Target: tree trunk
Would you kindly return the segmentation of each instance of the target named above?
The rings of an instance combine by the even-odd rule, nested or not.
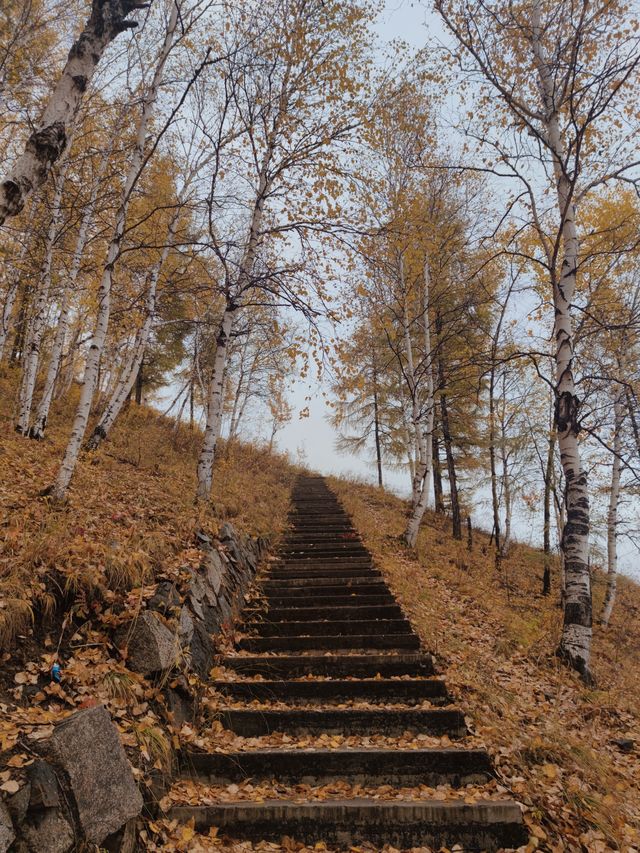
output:
[[[549,595],[551,591],[551,501],[554,457],[555,453],[555,432],[552,425],[548,441],[548,449],[545,472],[544,483],[543,522],[543,540],[544,562],[542,595]]]
[[[493,533],[495,545],[495,551],[498,556],[501,552],[501,538],[499,504],[496,458],[495,401],[495,360],[493,360],[489,379],[489,453],[491,486],[493,521]]]
[[[624,417],[623,390],[616,386],[614,390],[614,443],[609,505],[607,520],[607,554],[608,574],[607,589],[601,619],[601,623],[604,627],[608,627],[615,601],[617,589],[617,541],[618,507],[621,483],[621,476],[622,462],[621,458],[622,448],[622,428]]]
[[[135,402],[138,406],[142,406],[144,379],[144,357],[142,357],[137,371],[135,375]]]
[[[29,435],[34,392],[40,359],[40,354],[50,302],[49,297],[52,275],[53,255],[57,239],[63,191],[69,159],[65,158],[56,179],[51,216],[45,244],[45,253],[40,282],[35,296],[27,339],[24,346],[23,371],[19,395],[18,419],[15,428],[17,432],[25,436]]]
[[[94,180],[89,200],[81,221],[68,280],[64,289],[52,351],[50,355],[45,384],[34,422],[29,434],[33,439],[40,440],[44,438],[51,403],[56,381],[60,368],[68,326],[70,307],[70,297],[75,288],[82,264],[82,260],[88,239],[89,230],[94,214],[101,180],[104,175],[112,147],[111,143]]]
[[[52,166],[59,158],[67,146],[67,132],[74,119],[84,94],[107,45],[121,32],[137,26],[136,22],[125,20],[133,10],[145,8],[149,5],[128,0],[93,0],[91,13],[81,34],[70,50],[65,67],[45,107],[39,127],[32,133],[27,141],[24,152],[14,165],[10,175],[0,182],[0,226],[9,217],[17,215],[23,208],[28,196],[45,182]]]
[[[405,532],[405,541],[409,547],[414,548],[417,542],[419,528],[427,506],[433,463],[434,405],[434,387],[432,365],[432,356],[431,335],[429,315],[430,299],[430,274],[428,262],[425,261],[423,273],[423,301],[422,312],[425,370],[427,381],[425,406],[427,410],[426,415],[426,422],[423,428],[421,416],[418,422],[417,426],[421,433],[419,437],[420,467],[420,481],[418,485],[417,496]]]
[[[501,407],[500,436],[500,451],[502,467],[502,486],[504,501],[505,518],[504,535],[499,551],[501,559],[507,555],[510,544],[512,512],[512,505],[511,484],[508,463],[506,420],[506,375],[503,370],[502,377],[502,398]]]
[[[22,276],[22,264],[26,257],[33,229],[36,211],[36,199],[32,199],[29,214],[25,228],[21,249],[14,261],[14,267],[8,285],[0,323],[0,360],[2,362],[11,324],[11,318],[18,293]]]
[[[232,302],[227,302],[220,325],[216,341],[217,345],[208,399],[206,424],[204,438],[197,465],[197,500],[209,500],[213,479],[213,465],[215,457],[215,451],[221,423],[223,404],[224,379],[229,339],[236,307]]]
[[[554,275],[552,284],[555,315],[554,329],[556,376],[556,396],[555,419],[560,456],[565,478],[566,519],[561,546],[564,557],[565,586],[564,623],[559,649],[560,656],[579,672],[585,681],[591,681],[590,662],[592,631],[592,600],[590,570],[588,563],[590,523],[587,474],[582,465],[578,440],[581,429],[579,418],[579,402],[576,392],[573,370],[574,341],[571,308],[575,290],[578,264],[578,240],[575,208],[572,195],[573,187],[565,169],[566,154],[561,137],[560,123],[555,101],[555,80],[544,53],[542,38],[540,4],[535,2],[532,16],[532,42],[541,91],[546,111],[545,123],[548,143],[553,159],[563,256],[559,282]]]
[[[445,513],[442,479],[439,444],[439,437],[437,432],[434,428],[433,439],[433,469],[434,503],[434,509],[436,513],[441,515]]]
[[[144,370],[144,356],[155,317],[157,288],[161,272],[172,248],[179,216],[179,206],[169,225],[167,240],[160,257],[150,275],[146,295],[143,326],[138,330],[130,356],[125,365],[108,402],[87,444],[89,449],[95,450],[108,435],[131,393],[135,382],[135,403],[141,406]]]
[[[144,154],[146,135],[153,113],[166,62],[172,47],[177,26],[179,9],[175,2],[167,26],[164,40],[149,90],[144,98],[141,117],[138,124],[135,147],[116,216],[116,222],[110,243],[98,293],[98,309],[96,323],[87,356],[80,398],[66,452],[51,493],[57,500],[64,497],[75,468],[89,418],[92,401],[97,384],[100,361],[107,334],[110,312],[111,286],[114,267],[121,250],[129,204],[133,190],[144,165]]]
[[[381,452],[380,425],[379,418],[378,387],[377,369],[374,359],[373,366],[373,392],[374,414],[374,434],[376,458],[377,474],[378,485],[381,489],[383,485],[382,457]]]

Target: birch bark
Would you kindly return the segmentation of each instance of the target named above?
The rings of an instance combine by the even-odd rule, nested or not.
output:
[[[170,253],[176,233],[180,207],[178,207],[170,223],[166,243],[162,251],[161,256],[150,275],[147,289],[144,322],[136,335],[136,339],[129,358],[117,382],[110,399],[87,444],[89,449],[95,450],[106,437],[121,412],[139,374],[155,317],[157,286],[162,269]]]
[[[84,251],[88,240],[89,230],[94,214],[101,180],[104,176],[112,147],[110,144],[92,186],[91,193],[81,221],[68,280],[63,293],[53,346],[50,356],[43,390],[34,421],[29,433],[30,437],[40,441],[44,437],[56,381],[59,374],[66,337],[68,330],[71,301],[70,296],[74,289],[80,272]]]
[[[19,407],[16,431],[25,436],[29,434],[33,397],[40,359],[41,346],[49,308],[49,295],[51,287],[53,258],[58,233],[64,185],[69,162],[66,158],[56,178],[51,217],[46,239],[44,260],[39,284],[34,302],[32,314],[24,349],[22,378],[19,395]]]
[[[179,15],[178,3],[174,2],[166,30],[164,40],[149,89],[144,98],[142,111],[137,130],[135,147],[125,182],[98,292],[98,306],[97,319],[87,355],[79,402],[66,452],[51,492],[55,499],[64,498],[76,465],[89,418],[92,401],[98,380],[100,360],[107,334],[109,320],[112,277],[114,268],[121,249],[130,199],[144,162],[145,141],[148,127],[153,114],[166,63],[174,43]]]
[[[430,302],[430,273],[428,261],[425,261],[423,273],[423,304],[422,308],[423,340],[426,381],[426,397],[424,405],[426,409],[426,423],[419,423],[420,435],[419,451],[420,455],[420,481],[418,485],[418,491],[405,533],[405,540],[408,546],[414,548],[416,544],[420,525],[427,507],[433,464],[434,401],[434,387],[432,365],[432,356],[431,335],[429,314]]]
[[[21,281],[22,265],[26,257],[30,242],[29,238],[31,234],[36,211],[35,198],[31,205],[21,248],[15,261],[15,266],[9,281],[0,323],[0,361],[2,361],[11,323],[11,319]]]
[[[620,492],[622,462],[621,458],[622,448],[622,428],[624,417],[624,390],[617,385],[614,389],[614,437],[612,469],[607,524],[607,559],[608,577],[606,594],[600,623],[606,628],[609,624],[617,594],[617,543],[618,507]]]
[[[223,404],[224,378],[229,340],[236,306],[231,302],[227,302],[219,328],[216,343],[216,351],[212,375],[209,390],[205,431],[203,442],[198,461],[197,470],[198,485],[197,490],[197,500],[208,500],[211,491],[216,444],[219,435]]]
[[[45,182],[52,166],[61,156],[67,144],[67,132],[76,114],[85,91],[107,46],[120,32],[137,27],[137,22],[126,20],[132,11],[149,7],[149,3],[139,3],[132,0],[93,0],[91,13],[81,34],[70,50],[65,66],[44,110],[40,126],[32,133],[27,141],[24,153],[19,157],[10,174],[0,182],[0,226],[9,217],[17,215],[22,209],[28,196]]]
[[[556,402],[555,419],[560,456],[565,478],[566,519],[561,544],[564,560],[565,588],[564,621],[559,653],[586,680],[590,680],[590,664],[592,629],[592,604],[590,571],[588,561],[590,519],[587,474],[582,465],[578,440],[580,430],[579,407],[573,371],[574,341],[571,306],[575,291],[578,262],[578,241],[572,185],[564,167],[566,154],[562,140],[558,110],[555,100],[554,78],[543,47],[540,3],[535,2],[532,15],[532,45],[545,112],[544,121],[549,149],[552,154],[563,254],[559,281],[554,277],[553,287],[556,382]]]

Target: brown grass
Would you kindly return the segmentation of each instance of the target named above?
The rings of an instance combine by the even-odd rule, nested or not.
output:
[[[40,444],[15,434],[12,414],[16,379],[10,374],[0,378],[0,649],[44,619],[52,616],[59,602],[82,609],[109,590],[119,594],[149,582],[160,569],[180,561],[181,551],[192,546],[194,531],[200,528],[214,535],[223,521],[230,520],[239,530],[252,535],[271,535],[279,529],[285,518],[294,470],[284,458],[269,455],[264,449],[236,444],[221,447],[211,504],[195,508],[195,462],[201,435],[182,426],[175,434],[172,421],[147,408],[132,405],[117,424],[109,441],[98,452],[84,454],[77,468],[65,505],[56,505],[39,495],[53,480],[67,441],[74,400],[55,407],[46,439]]]

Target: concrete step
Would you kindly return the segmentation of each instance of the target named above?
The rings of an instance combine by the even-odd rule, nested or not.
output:
[[[339,636],[361,635],[372,631],[376,634],[407,634],[412,633],[411,624],[405,619],[394,619],[376,620],[368,619],[358,620],[354,618],[347,621],[340,621],[336,619],[329,619],[322,621],[287,621],[273,622],[258,621],[246,623],[243,627],[244,631],[255,633],[262,637],[272,637],[276,636],[297,637],[309,636],[316,637],[332,635]]]
[[[372,679],[398,676],[421,677],[433,676],[435,670],[432,655],[424,653],[374,654],[359,655],[280,655],[258,656],[226,656],[221,659],[221,664],[225,667],[247,676],[256,675],[287,679],[313,675],[339,679],[345,678]]]
[[[458,710],[449,708],[405,709],[304,709],[291,708],[286,710],[252,709],[225,709],[220,711],[219,718],[224,727],[243,737],[257,737],[275,732],[284,732],[288,734],[320,734],[365,735],[375,733],[379,735],[397,736],[407,731],[435,735],[447,735],[451,737],[463,737],[467,732],[463,714]]]
[[[380,588],[386,592],[388,588],[382,579],[377,577],[356,577],[345,577],[340,583],[336,583],[335,577],[291,577],[286,579],[278,578],[271,580],[267,577],[262,582],[261,587],[266,592],[279,589],[289,589],[296,588],[307,589],[311,587],[321,589],[343,595],[354,589],[363,587],[370,588]]]
[[[340,779],[369,786],[387,785],[408,786],[427,785],[433,787],[440,785],[462,786],[470,784],[484,784],[494,776],[490,757],[485,750],[452,749],[390,750],[372,748],[323,750],[306,749],[245,751],[229,753],[187,753],[180,756],[181,774],[209,784],[225,784],[247,780],[275,779],[279,783],[321,785]]]
[[[349,530],[338,534],[319,530],[317,533],[303,533],[298,530],[289,530],[281,541],[283,545],[321,545],[327,542],[350,542],[362,544],[362,540],[357,530]]]
[[[324,610],[331,608],[344,608],[390,606],[397,606],[395,599],[388,591],[384,593],[370,593],[365,589],[361,592],[349,594],[338,594],[332,593],[324,594],[324,590],[315,590],[310,594],[305,588],[281,594],[274,593],[264,597],[269,608],[320,608]]]
[[[512,801],[488,801],[469,804],[459,801],[428,801],[404,802],[362,799],[304,802],[291,802],[283,800],[267,800],[261,803],[238,802],[204,806],[173,806],[167,818],[184,823],[192,822],[198,832],[206,832],[211,827],[218,827],[221,835],[256,841],[264,839],[279,842],[285,835],[309,846],[321,841],[347,849],[367,841],[380,847],[389,844],[401,849],[428,846],[438,849],[459,844],[467,851],[484,851],[492,853],[504,848],[516,848],[527,843],[529,834],[524,827],[520,807]]]
[[[257,610],[252,614],[248,614],[245,610],[245,616],[272,623],[295,620],[306,621],[319,621],[327,619],[347,620],[356,619],[386,619],[403,618],[403,612],[397,604],[379,605],[372,605],[355,603],[345,606],[322,606],[319,599],[317,607],[298,607],[294,602],[291,606],[283,607],[271,607],[267,610]]]
[[[364,635],[303,637],[274,636],[270,637],[247,637],[240,640],[237,645],[240,650],[252,652],[307,651],[312,651],[384,649],[419,649],[421,640],[414,634],[389,634],[385,635],[363,634]]]
[[[390,679],[372,680],[329,680],[303,681],[281,680],[261,681],[213,682],[211,686],[218,692],[230,697],[252,701],[286,700],[292,703],[314,701],[326,703],[354,700],[373,702],[409,703],[427,700],[440,704],[448,703],[449,699],[445,683],[437,679],[416,679],[412,680]]]
[[[339,581],[345,578],[359,577],[382,580],[382,575],[379,570],[364,565],[353,567],[292,567],[285,566],[276,568],[271,568],[265,578],[271,580],[288,580],[292,578],[333,578]]]
[[[349,542],[338,543],[334,541],[328,541],[321,543],[309,543],[283,544],[278,550],[278,555],[283,559],[299,556],[305,558],[310,556],[314,557],[319,556],[370,556],[369,552],[361,543]]]

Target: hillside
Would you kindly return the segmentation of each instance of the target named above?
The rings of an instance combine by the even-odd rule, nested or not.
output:
[[[66,505],[57,507],[38,495],[50,480],[61,453],[67,410],[58,410],[45,444],[26,441],[13,433],[10,412],[12,388],[5,377],[2,396],[0,491],[4,521],[1,560],[3,643],[11,649],[3,657],[0,746],[11,768],[3,771],[1,788],[7,793],[32,759],[24,739],[78,708],[103,701],[115,717],[140,781],[149,786],[155,771],[168,771],[172,749],[195,738],[191,728],[172,727],[164,714],[155,684],[130,673],[105,636],[118,609],[137,607],[153,593],[154,585],[182,564],[196,564],[195,529],[213,532],[228,519],[244,533],[277,536],[283,525],[296,469],[282,458],[245,445],[227,446],[217,462],[214,496],[210,510],[195,511],[192,501],[194,456],[199,437],[148,409],[131,407],[100,452],[83,457]],[[594,655],[597,688],[587,689],[553,657],[561,613],[553,598],[540,597],[541,554],[516,544],[497,578],[485,535],[476,533],[472,552],[451,538],[445,519],[428,514],[422,528],[416,556],[399,544],[407,507],[397,497],[362,484],[332,478],[329,483],[339,496],[424,643],[436,655],[479,743],[486,744],[499,768],[500,784],[526,806],[531,838],[528,850],[633,851],[640,841],[640,796],[639,792],[640,694],[637,681],[640,659],[640,589],[624,579],[609,631],[596,629]],[[229,846],[160,820],[146,836],[146,849],[250,850],[252,845]],[[64,669],[63,685],[52,684],[47,674],[57,653]],[[595,577],[596,607],[604,596],[602,578]],[[304,849],[300,847],[263,844],[254,849]],[[224,736],[213,732],[208,745],[224,745]]]

